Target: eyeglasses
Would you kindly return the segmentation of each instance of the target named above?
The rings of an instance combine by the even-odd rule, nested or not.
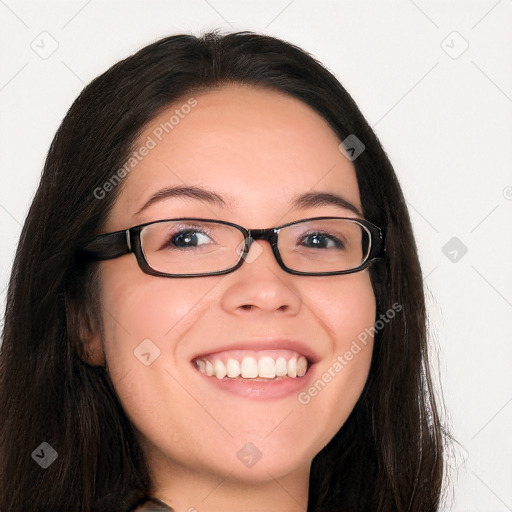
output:
[[[254,240],[266,240],[270,244],[276,259],[281,268],[289,273],[299,275],[330,275],[347,274],[360,271],[368,267],[372,261],[383,256],[384,247],[382,230],[367,220],[341,217],[315,217],[288,223],[274,228],[249,230],[232,222],[198,218],[180,218],[159,220],[135,226],[128,229],[95,236],[80,250],[92,259],[103,260],[112,259],[133,252],[142,271],[149,275],[165,277],[197,277],[230,273],[239,268],[248,257],[249,250]]]

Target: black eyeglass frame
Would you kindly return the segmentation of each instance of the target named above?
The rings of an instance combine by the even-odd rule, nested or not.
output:
[[[381,229],[365,219],[346,217],[337,217],[325,216],[303,219],[287,223],[274,228],[260,229],[247,229],[237,224],[221,220],[189,217],[171,218],[148,222],[119,231],[97,235],[84,245],[79,251],[94,260],[105,260],[114,259],[131,252],[135,254],[139,266],[144,273],[154,276],[163,277],[204,277],[212,275],[221,275],[233,272],[242,265],[253,241],[258,240],[264,240],[270,243],[274,255],[280,267],[288,273],[296,275],[315,276],[340,275],[354,273],[364,270],[375,260],[384,256],[384,234]],[[238,262],[233,266],[224,270],[204,273],[184,274],[171,274],[158,271],[152,268],[147,261],[143,252],[140,234],[144,226],[170,221],[197,221],[215,223],[230,226],[239,230],[244,236],[244,248],[240,255]],[[370,233],[370,249],[366,258],[361,265],[353,269],[339,271],[321,272],[304,272],[291,269],[284,264],[278,248],[278,235],[280,230],[286,227],[304,222],[329,219],[348,220],[361,225]]]

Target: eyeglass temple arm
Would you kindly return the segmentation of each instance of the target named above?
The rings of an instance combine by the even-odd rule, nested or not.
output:
[[[378,228],[376,228],[374,235],[375,244],[371,252],[370,259],[380,258],[385,256],[385,240],[384,233]]]
[[[99,235],[93,239],[82,248],[82,251],[92,258],[101,260],[112,259],[116,258],[128,253],[132,252],[130,240],[130,235],[129,230],[106,234]]]

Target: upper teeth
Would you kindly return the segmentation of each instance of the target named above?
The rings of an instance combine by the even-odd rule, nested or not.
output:
[[[270,379],[287,376],[292,378],[304,376],[308,367],[307,359],[303,356],[293,356],[287,359],[283,357],[272,358],[268,356],[264,356],[257,358],[248,356],[242,358],[241,363],[238,359],[232,358],[228,358],[225,364],[220,358],[213,359],[213,363],[210,359],[203,357],[195,360],[196,365],[201,372],[209,376],[214,376],[221,380],[226,377],[233,378],[239,377],[246,378],[266,378]]]

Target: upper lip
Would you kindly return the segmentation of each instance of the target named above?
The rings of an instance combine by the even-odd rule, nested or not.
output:
[[[240,340],[222,345],[218,345],[202,351],[194,356],[192,360],[214,353],[232,350],[251,350],[255,351],[270,350],[276,350],[281,349],[295,351],[305,356],[311,364],[318,362],[320,357],[310,346],[299,340],[287,338],[273,338],[269,339],[249,340],[244,341]]]

